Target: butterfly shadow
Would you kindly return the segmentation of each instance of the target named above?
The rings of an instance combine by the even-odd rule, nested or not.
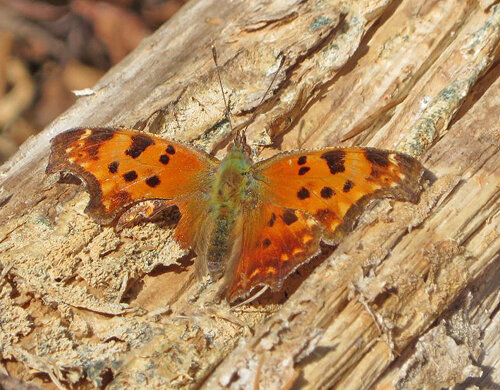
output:
[[[161,264],[154,267],[153,270],[147,273],[148,277],[157,278],[167,274],[177,274],[179,275],[188,272],[194,263],[195,254],[191,252],[176,260],[176,263],[167,265]],[[131,302],[135,301],[146,286],[144,278],[138,278],[131,282],[123,295],[121,302],[130,304]]]
[[[118,220],[114,222],[117,233],[127,228],[147,223],[155,225],[158,230],[174,229],[177,225],[181,216],[179,209],[175,206],[158,208],[152,215],[140,217],[139,213],[136,218],[123,224]],[[180,275],[189,272],[195,263],[196,254],[191,250],[184,255],[178,258],[171,264],[157,264],[151,271],[147,272],[147,276],[153,278],[160,278],[169,274],[171,275],[175,274]],[[127,303],[134,302],[146,286],[143,278],[138,278],[131,282],[124,294],[122,301]],[[180,292],[186,288],[186,286],[179,289]],[[185,283],[190,284],[189,280]]]

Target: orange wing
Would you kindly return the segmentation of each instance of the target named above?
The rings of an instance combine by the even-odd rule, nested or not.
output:
[[[125,129],[82,128],[66,131],[56,136],[52,141],[52,151],[46,172],[68,171],[80,177],[86,183],[91,198],[86,211],[101,223],[110,223],[126,207],[141,200],[160,199],[173,199],[209,190],[210,179],[217,168],[219,162],[207,154],[180,143]]]
[[[254,177],[261,183],[257,210],[242,210],[246,228],[243,233],[243,244],[239,262],[235,267],[227,294],[230,301],[247,294],[257,285],[267,285],[277,291],[288,274],[317,253],[321,239],[329,243],[336,243],[352,228],[366,203],[375,198],[389,197],[416,202],[422,189],[423,181],[432,179],[429,173],[417,160],[400,153],[369,148],[329,148],[316,151],[296,152],[279,155],[254,165]]]
[[[242,249],[241,254],[231,276],[231,282],[227,292],[228,302],[232,301],[251,292],[252,289],[259,285],[268,285],[274,290],[278,290],[286,277],[297,267],[318,252],[322,228],[316,220],[303,212],[270,204],[264,201],[254,208],[244,209],[244,219]]]
[[[430,173],[414,158],[401,153],[371,148],[328,148],[317,151],[297,152],[277,156],[255,165],[256,174],[264,183],[263,198],[277,205],[300,210],[306,212],[322,224],[327,234],[324,238],[329,242],[338,242],[343,234],[352,229],[357,217],[368,202],[375,198],[389,197],[408,201],[417,202],[421,191],[423,182],[431,178]]]

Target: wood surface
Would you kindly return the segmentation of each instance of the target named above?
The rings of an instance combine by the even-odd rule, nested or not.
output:
[[[500,6],[497,1],[424,0],[298,1],[193,0],[96,84],[91,95],[85,96],[38,135],[29,140],[11,160],[0,168],[0,385],[17,378],[44,388],[152,388],[335,389],[496,388],[500,382],[500,231]],[[68,176],[45,175],[51,137],[66,129],[84,126],[126,126],[185,141],[223,158],[231,138],[210,50],[212,43],[217,46],[222,77],[235,126],[249,125],[247,136],[257,160],[281,151],[328,146],[366,145],[403,151],[416,157],[438,177],[415,204],[384,200],[373,203],[362,216],[356,229],[337,248],[330,248],[288,280],[283,291],[237,309],[213,300],[217,285],[195,279],[195,254],[181,251],[171,238],[177,218],[174,211],[119,231],[98,225],[83,212],[89,198],[82,185]],[[259,103],[283,56],[284,65],[264,103]]]

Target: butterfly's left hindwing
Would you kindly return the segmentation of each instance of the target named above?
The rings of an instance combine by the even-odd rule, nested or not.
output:
[[[319,223],[313,218],[301,211],[278,206],[262,201],[254,208],[247,208],[243,210],[244,225],[242,229],[242,249],[237,263],[231,273],[231,282],[227,292],[228,300],[232,301],[238,297],[244,296],[257,286],[270,286],[272,290],[278,290],[286,277],[297,267],[318,252],[322,229]]]
[[[147,134],[125,129],[84,128],[66,131],[56,136],[52,141],[52,151],[46,173],[53,173],[59,171],[67,171],[76,175],[84,181],[90,194],[90,201],[86,211],[101,223],[110,223],[128,205],[144,200],[157,199],[174,199],[188,196],[207,189],[207,178],[211,177],[217,168],[218,162],[207,154],[180,143],[164,139]]]

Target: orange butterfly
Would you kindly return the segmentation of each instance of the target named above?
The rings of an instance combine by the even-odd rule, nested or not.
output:
[[[285,278],[295,269],[318,253],[320,242],[337,243],[345,233],[351,230],[363,206],[374,198],[389,197],[416,202],[424,182],[428,178],[426,169],[416,160],[401,153],[370,148],[326,148],[314,151],[300,151],[281,153],[269,159],[254,164],[249,155],[244,135],[240,132],[225,158],[221,161],[202,151],[181,143],[130,130],[97,128],[80,128],[61,133],[52,140],[52,151],[46,172],[68,171],[80,177],[86,183],[91,199],[86,211],[102,224],[110,223],[132,205],[145,200],[156,200],[163,206],[177,205],[182,215],[174,236],[183,247],[192,247],[198,256],[197,265],[204,274],[208,273],[214,281],[223,277],[227,300],[231,302],[248,295],[258,286],[267,286],[274,290],[280,289]]]
[[[66,131],[52,139],[52,150],[46,173],[68,171],[80,177],[88,187],[90,198],[86,211],[100,223],[110,223],[132,206],[142,201],[154,200],[155,207],[141,211],[133,211],[121,219],[130,220],[143,213],[147,216],[164,207],[177,205],[182,215],[174,236],[183,247],[195,249],[200,276],[209,273],[213,281],[223,278],[227,301],[231,302],[248,295],[258,286],[279,290],[288,275],[319,252],[320,241],[337,244],[344,234],[352,229],[364,205],[374,198],[389,197],[416,202],[423,186],[432,176],[417,160],[400,153],[369,148],[325,148],[320,150],[287,152],[253,164],[243,130],[236,133],[233,147],[221,161],[202,151],[181,143],[126,129],[84,128]],[[218,68],[216,49],[211,48],[228,120],[231,126],[229,111]],[[284,56],[261,102],[269,91],[284,62]]]

